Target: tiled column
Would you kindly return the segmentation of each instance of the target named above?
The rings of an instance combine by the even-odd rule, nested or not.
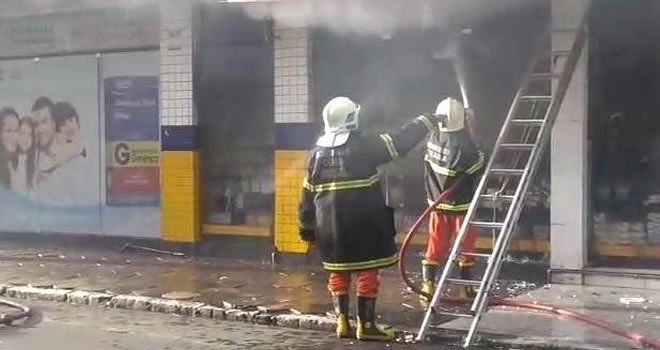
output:
[[[274,61],[275,120],[276,126],[275,171],[275,245],[278,251],[288,253],[307,253],[308,245],[299,239],[298,226],[298,205],[302,182],[305,172],[307,154],[313,142],[316,131],[312,123],[314,119],[310,110],[310,44],[309,31],[304,28],[284,28],[275,24]]]
[[[587,140],[588,94],[588,44],[585,45],[552,130],[551,150],[551,269],[568,270],[581,270],[586,266],[588,253],[587,241],[588,233],[588,144]],[[570,31],[579,27],[582,17],[589,5],[588,0],[553,0],[552,9],[554,33],[552,39],[553,51],[570,50],[576,34]],[[579,274],[553,274],[553,282],[581,283]]]
[[[193,81],[192,58],[193,54],[192,21],[192,1],[167,0],[160,3],[161,25],[160,51],[161,55],[160,64],[161,69],[160,80],[161,149],[161,226],[162,238],[168,241],[194,243],[199,240],[200,222],[199,179],[199,164],[197,134],[197,123],[193,103]]]

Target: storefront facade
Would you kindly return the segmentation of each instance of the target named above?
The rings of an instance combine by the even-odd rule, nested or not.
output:
[[[303,255],[310,250],[297,233],[297,204],[306,155],[321,130],[320,110],[331,96],[349,95],[364,104],[363,127],[375,132],[396,126],[418,113],[431,110],[442,96],[460,96],[451,64],[443,48],[457,27],[472,25],[475,45],[466,60],[472,104],[479,115],[484,148],[493,143],[541,26],[549,17],[557,30],[546,44],[554,50],[567,50],[589,1],[530,1],[528,5],[491,16],[481,15],[442,27],[433,7],[423,9],[429,16],[415,26],[404,23],[397,31],[383,27],[351,29],[351,24],[301,20],[264,11],[263,5],[193,1],[149,2],[102,8],[86,7],[42,13],[23,7],[0,22],[0,106],[3,110],[0,161],[0,232],[87,234],[147,238],[191,244],[237,236],[258,239],[278,253]],[[619,54],[619,67],[608,67],[608,52],[635,52],[636,57],[655,57],[655,52],[632,49],[655,46],[650,42],[634,44],[641,32],[655,32],[642,14],[658,12],[651,1],[644,10],[603,2],[592,11],[590,42],[581,58],[553,132],[553,136],[511,247],[511,253],[549,258],[552,282],[633,285],[654,289],[654,265],[660,258],[654,190],[655,130],[651,118],[638,117],[646,133],[642,143],[630,141],[637,138],[616,132],[623,125],[635,125],[627,115],[652,115],[654,108],[639,101],[650,101],[660,75],[652,72],[637,91],[635,82],[641,80],[621,67],[641,64]],[[424,206],[420,147],[408,157],[383,169],[382,183],[389,204],[397,208],[397,227],[403,233]],[[622,15],[641,17],[630,30],[614,33],[606,29]],[[493,244],[489,234],[484,233],[477,245],[486,251]],[[634,95],[610,88],[627,80]],[[307,1],[285,1],[305,11]],[[499,215],[495,209],[487,209],[483,215]]]
[[[322,130],[321,110],[326,101],[336,95],[348,95],[361,102],[365,108],[361,121],[363,127],[373,132],[399,126],[417,113],[434,109],[441,96],[460,96],[451,61],[443,58],[443,50],[459,23],[448,29],[432,25],[425,28],[407,28],[384,37],[377,33],[353,33],[349,27],[347,33],[330,26],[316,25],[270,15],[259,2],[245,4],[201,2],[197,24],[195,59],[197,111],[202,138],[200,163],[202,196],[201,221],[202,239],[224,237],[259,237],[272,242],[274,252],[288,254],[305,254],[309,246],[298,238],[297,207],[307,153]],[[542,2],[533,2],[507,18],[513,21],[507,26],[491,18],[474,30],[479,41],[490,42],[490,48],[503,55],[471,56],[469,66],[475,71],[471,78],[472,104],[483,112],[484,145],[492,144],[517,86],[521,70],[531,55],[531,46],[549,15],[548,6]],[[384,168],[382,180],[389,204],[397,208],[397,226],[402,233],[423,209],[425,202],[422,177],[422,146],[405,159]],[[549,253],[550,219],[548,202],[550,169],[548,156],[534,188],[529,212],[512,247],[515,253],[542,256]],[[492,246],[492,237],[485,233],[479,240],[479,248],[488,249]],[[417,243],[423,244],[425,236],[419,234]],[[312,2],[293,2],[293,7]]]
[[[189,203],[197,203],[192,191],[185,192],[192,182],[192,174],[182,161],[195,158],[160,134],[174,135],[180,129],[170,130],[165,126],[187,124],[192,119],[191,10],[156,2],[95,4],[71,1],[36,7],[26,2],[4,4],[0,32],[0,102],[2,131],[0,153],[0,195],[2,203],[0,230],[8,233],[98,235],[156,239],[180,239],[186,227],[192,233],[195,215],[178,215],[179,211],[192,212],[196,205],[172,208],[171,203],[190,197]]]
[[[552,193],[551,280],[555,282],[633,287],[655,289],[660,288],[657,262],[660,258],[656,225],[657,151],[658,124],[652,116],[657,111],[656,98],[659,83],[655,35],[646,35],[654,32],[655,19],[660,9],[653,1],[642,1],[633,6],[614,1],[596,1],[591,5],[589,27],[590,31],[588,51],[583,54],[553,133],[552,152],[552,164],[562,164],[552,167]],[[586,3],[566,2],[554,7],[553,19],[560,28],[573,28]],[[553,39],[553,47],[560,49],[564,47],[564,39],[557,35]],[[626,30],[621,30],[615,23],[630,23]]]

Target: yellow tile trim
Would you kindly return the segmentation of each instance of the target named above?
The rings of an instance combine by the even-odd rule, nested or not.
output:
[[[271,228],[267,226],[236,225],[203,224],[202,227],[202,234],[209,235],[230,235],[234,236],[257,237],[271,237]]]
[[[278,251],[288,253],[306,253],[309,247],[308,244],[300,239],[298,229],[298,204],[302,187],[302,179],[305,174],[305,163],[309,152],[306,151],[276,150],[274,159],[275,169],[275,185],[274,230],[274,237],[275,245]]]
[[[161,156],[161,237],[167,241],[193,243],[199,241],[201,227],[200,222],[199,181],[199,154],[195,151],[162,151]]]

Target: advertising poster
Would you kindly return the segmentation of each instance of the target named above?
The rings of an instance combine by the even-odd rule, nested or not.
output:
[[[0,232],[20,233],[24,232],[66,234],[99,234],[116,236],[159,237],[159,187],[158,58],[158,52],[146,52],[72,56],[0,61]]]
[[[2,207],[0,214],[0,230],[19,232],[30,231],[64,233],[100,233],[100,166],[97,61],[92,55],[50,58],[39,60],[0,61],[0,200]]]
[[[159,155],[160,151],[159,134],[158,91],[158,76],[124,76],[122,77],[112,77],[104,79],[106,128],[106,206],[158,206],[160,193],[159,176]]]

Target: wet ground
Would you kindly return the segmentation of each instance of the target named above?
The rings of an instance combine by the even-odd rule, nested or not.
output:
[[[605,321],[620,327],[625,331],[636,333],[645,336],[660,339],[660,291],[628,288],[618,288],[554,285],[550,287],[538,289],[515,299],[520,301],[550,305],[559,308],[575,311],[593,318]],[[504,333],[522,335],[515,342],[519,344],[533,344],[537,343],[548,344],[548,339],[552,339],[554,345],[562,347],[581,347],[589,349],[641,349],[642,347],[613,334],[566,317],[549,316],[545,314],[525,312],[511,308],[505,309],[498,308],[490,311],[484,318],[479,328],[483,332],[493,334]],[[463,320],[456,320],[442,325],[452,329],[466,329],[469,325]]]
[[[331,310],[326,284],[326,274],[315,267],[302,267],[278,266],[243,260],[176,257],[149,253],[121,253],[117,250],[99,249],[85,249],[83,254],[79,248],[69,248],[58,246],[27,246],[22,243],[3,243],[0,253],[0,282],[13,285],[30,284],[34,286],[53,286],[91,291],[105,291],[121,294],[133,294],[157,297],[187,298],[218,306],[228,303],[235,306],[274,305],[293,309],[302,313],[325,314]],[[422,312],[417,297],[402,284],[393,267],[383,273],[378,309],[384,322],[407,326],[414,328],[420,323]],[[524,281],[507,281],[496,288],[497,295],[508,297],[525,293],[543,284],[542,268],[537,265],[521,265],[512,263],[507,265],[508,274],[531,277]],[[418,264],[411,264],[411,269],[419,269]],[[419,274],[413,273],[414,279],[418,280]]]
[[[304,313],[327,314],[331,307],[326,289],[326,274],[314,267],[273,266],[269,263],[232,259],[178,257],[148,253],[120,253],[118,248],[99,249],[3,242],[0,252],[0,283],[7,284],[65,288],[181,299],[190,299],[221,306],[267,306]],[[133,338],[136,343],[154,341],[152,349],[166,349],[160,345],[173,341],[171,349],[188,348],[195,350],[210,348],[206,343],[187,342],[190,334],[214,334],[216,341],[212,348],[274,348],[272,344],[282,344],[280,348],[365,349],[447,349],[445,345],[424,346],[420,345],[380,344],[367,345],[348,341],[335,341],[331,334],[202,320],[147,313],[142,314],[124,310],[101,310],[87,311],[74,306],[37,304],[45,308],[45,320],[54,321],[42,330],[46,339],[72,331],[77,323],[76,314],[80,313],[83,320],[109,317],[109,324],[124,324],[121,332],[115,332],[102,321],[85,341],[93,342],[97,337],[109,344],[119,344],[115,349],[133,349]],[[544,285],[544,265],[511,261],[506,264],[503,275],[507,280],[499,284],[495,291],[498,296],[570,308],[595,317],[601,318],[647,336],[660,337],[660,293],[656,291],[615,288],[597,288]],[[533,346],[579,349],[635,349],[635,344],[611,334],[570,320],[517,310],[496,308],[489,311],[480,328],[481,334],[487,334],[485,348],[496,349],[486,342],[491,339],[518,349]],[[384,273],[378,309],[382,322],[396,325],[400,329],[416,330],[423,315],[416,296],[404,287],[393,268]],[[435,319],[456,338],[456,330],[464,330],[467,325],[464,320]],[[172,334],[153,334],[164,325]],[[248,341],[234,334],[249,333]],[[169,337],[187,338],[178,343]],[[434,334],[444,334],[439,328],[435,328]],[[417,270],[417,260],[409,265]],[[125,317],[141,320],[131,323]],[[270,343],[261,346],[263,338]],[[118,343],[115,338],[128,340]],[[524,280],[511,280],[514,276]],[[145,328],[139,322],[147,322]]]
[[[10,327],[0,326],[0,349],[50,350],[188,350],[247,349],[322,349],[333,350],[356,349],[372,350],[383,349],[412,349],[427,350],[452,348],[436,345],[412,345],[369,343],[363,343],[352,340],[337,340],[330,333],[297,330],[199,318],[181,317],[128,310],[121,310],[53,303],[29,302],[37,311],[36,315],[26,323]]]

